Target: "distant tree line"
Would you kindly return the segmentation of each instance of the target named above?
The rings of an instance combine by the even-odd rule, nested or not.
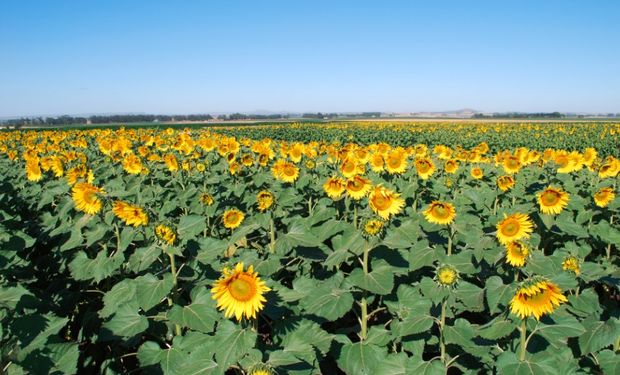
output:
[[[543,113],[519,113],[515,112],[513,113],[494,113],[490,115],[479,113],[473,115],[472,118],[512,118],[516,119],[541,118],[563,118],[567,116],[559,112]]]
[[[224,114],[217,116],[217,119],[225,121],[230,120],[260,120],[281,119],[285,119],[289,118],[289,114],[281,114],[259,115],[253,115],[238,113],[228,114],[228,115]]]
[[[213,119],[213,115],[205,114],[179,115],[160,115],[137,114],[133,115],[100,115],[85,117],[77,117],[65,115],[56,117],[24,117],[17,119],[6,120],[3,122],[10,126],[39,125],[43,126],[47,125],[51,126],[69,124],[97,124],[120,123],[153,122],[196,121],[204,121]]]

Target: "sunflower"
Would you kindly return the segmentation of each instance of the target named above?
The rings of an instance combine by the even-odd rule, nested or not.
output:
[[[527,317],[533,316],[538,320],[545,314],[552,313],[562,302],[567,302],[567,298],[563,295],[561,290],[557,285],[543,277],[539,276],[535,276],[520,284],[518,289],[515,295],[510,302],[510,308],[512,313],[523,319]]]
[[[513,174],[518,172],[521,168],[522,164],[520,160],[517,156],[511,155],[509,155],[504,158],[502,162],[502,166],[505,172],[509,174]]]
[[[404,150],[402,148],[389,153],[385,159],[385,168],[389,174],[401,174],[405,172],[407,168],[407,156]]]
[[[172,172],[178,171],[179,167],[178,162],[176,158],[173,154],[168,154],[164,156],[164,161],[169,171]]]
[[[360,176],[355,176],[348,180],[345,187],[347,194],[350,198],[355,200],[359,200],[365,197],[371,189],[371,182],[367,179]]]
[[[225,211],[222,218],[224,226],[229,229],[234,229],[240,226],[240,225],[244,219],[245,215],[240,211],[236,209],[232,209]]]
[[[450,224],[454,219],[456,215],[455,207],[451,203],[437,201],[433,201],[423,213],[425,217],[428,222],[442,225],[446,224]]]
[[[354,157],[347,157],[343,162],[340,167],[342,175],[346,178],[351,178],[359,174],[363,173],[364,168],[360,165],[357,162]]]
[[[371,192],[369,196],[369,204],[372,210],[382,218],[385,220],[389,219],[390,215],[395,215],[399,213],[404,205],[404,201],[399,194],[392,192],[392,191],[381,186],[377,186]]]
[[[246,319],[256,318],[257,314],[264,306],[266,300],[263,294],[270,290],[254,271],[251,264],[245,272],[243,262],[239,262],[232,271],[224,267],[222,276],[214,284],[211,290],[212,298],[217,301],[217,307],[220,311],[225,309],[225,317],[229,318],[234,315],[239,322],[244,315]]]
[[[201,203],[207,206],[211,206],[214,202],[214,199],[211,194],[204,192],[203,194],[202,192],[199,198],[199,199]]]
[[[599,178],[615,177],[620,171],[620,160],[616,159],[610,156],[599,168]]]
[[[371,170],[378,173],[383,171],[384,169],[384,158],[382,154],[380,153],[373,153],[370,158],[370,164]]]
[[[549,214],[556,215],[560,213],[568,204],[569,194],[565,192],[560,189],[549,186],[543,191],[537,194],[537,197],[541,212],[545,214]]]
[[[431,159],[425,157],[423,158],[417,159],[415,162],[415,167],[417,172],[420,177],[424,180],[428,179],[434,172],[435,170],[435,166]]]
[[[453,159],[450,159],[445,162],[444,168],[446,172],[446,173],[453,174],[458,170],[459,165],[457,161]]]
[[[91,215],[97,214],[102,209],[102,201],[99,199],[98,194],[104,194],[104,190],[88,183],[82,182],[74,185],[72,189],[72,197],[77,210],[84,212]]]
[[[160,224],[155,229],[155,233],[158,238],[169,245],[173,245],[176,239],[176,235],[172,229],[166,225]]]
[[[484,174],[483,173],[482,169],[478,167],[475,167],[471,169],[471,176],[475,179],[482,179]]]
[[[574,256],[570,255],[563,260],[562,265],[563,270],[567,271],[571,271],[577,276],[581,275],[580,274],[580,262],[578,258]]]
[[[615,192],[613,188],[609,187],[601,188],[598,192],[594,194],[594,200],[596,205],[602,208],[606,207],[609,203],[615,199]]]
[[[42,179],[42,173],[41,168],[40,168],[38,159],[32,159],[28,161],[27,161],[25,166],[27,178],[30,181],[36,182]]]
[[[299,168],[292,163],[286,162],[282,167],[279,177],[281,180],[287,183],[293,183],[299,176]]]
[[[447,287],[454,287],[458,281],[459,275],[457,269],[450,265],[441,265],[436,269],[435,274],[435,280],[440,286]]]
[[[122,164],[125,171],[130,174],[140,174],[142,171],[143,167],[141,161],[139,157],[133,154],[129,154],[124,159]]]
[[[533,230],[533,224],[528,215],[526,214],[517,213],[509,216],[504,215],[505,217],[502,221],[497,224],[497,237],[500,243],[507,245],[512,242],[529,237]]]
[[[508,175],[504,175],[497,178],[497,184],[499,189],[505,192],[506,191],[510,189],[515,186],[515,181],[513,177]]]
[[[250,370],[249,375],[273,375],[274,373],[270,368],[262,364],[261,364],[254,367]]]
[[[264,190],[257,194],[257,202],[259,211],[263,212],[268,209],[273,205],[274,201],[274,197],[272,193],[268,191]]]
[[[132,225],[135,227],[142,225],[147,225],[149,220],[148,216],[143,209],[138,206],[134,205],[121,201],[115,201],[113,207],[113,211],[116,216],[120,219],[124,221],[126,225]]]
[[[515,267],[524,267],[526,259],[529,254],[529,250],[525,244],[519,241],[514,241],[506,244],[506,262],[511,265]]]
[[[363,233],[364,235],[369,237],[376,236],[380,235],[382,231],[384,226],[384,222],[380,220],[375,219],[371,219],[367,221],[366,221],[363,226]]]
[[[336,177],[330,177],[323,186],[324,190],[330,198],[334,199],[338,199],[344,192],[346,188],[344,181],[340,178]]]

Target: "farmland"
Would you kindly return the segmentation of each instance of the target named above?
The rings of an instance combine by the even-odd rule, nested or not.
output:
[[[502,373],[506,374],[617,373],[620,365],[616,351],[620,349],[618,245],[620,241],[618,184],[620,168],[620,124],[611,122],[363,122],[288,123],[208,127],[151,127],[2,131],[0,142],[0,366],[8,374],[36,373],[291,374],[401,374]]]

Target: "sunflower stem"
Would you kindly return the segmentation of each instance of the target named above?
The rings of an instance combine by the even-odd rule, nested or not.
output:
[[[494,202],[493,209],[493,215],[496,215],[497,214],[497,210],[499,199],[499,197],[496,197]]]
[[[447,299],[444,299],[441,306],[441,314],[439,327],[440,333],[439,343],[440,345],[440,355],[442,363],[446,364],[446,349],[444,337],[444,331],[446,316],[446,311]]]
[[[447,254],[449,257],[452,253],[453,241],[454,232],[454,229],[452,225],[450,225],[447,250]]]
[[[272,215],[270,215],[270,223],[269,221],[270,229],[270,251],[271,253],[275,252],[275,240],[276,242],[275,233],[275,225],[274,220]]]
[[[611,243],[607,245],[606,250],[606,255],[607,259],[610,259],[611,253]],[[610,217],[610,227],[613,223],[614,221],[614,217],[612,214]]]
[[[526,348],[527,344],[526,339],[526,319],[528,318],[523,318],[521,322],[520,333],[520,353],[519,358],[520,362],[525,360]]]
[[[358,228],[357,221],[358,223],[358,217],[357,206],[353,201],[353,224],[356,229]]]
[[[168,299],[169,304],[171,307],[173,302],[176,298],[177,290],[178,286],[177,275],[177,271],[176,267],[174,254],[170,253],[168,253],[168,254],[170,260],[171,272],[173,279],[173,285],[172,298]],[[182,335],[181,334],[181,327],[179,324],[175,324],[175,334],[178,336]]]
[[[360,303],[361,311],[361,329],[360,338],[363,342],[367,337],[367,327],[369,315],[368,314],[368,309],[366,297],[366,291],[363,291],[363,295]],[[362,265],[364,274],[367,275],[368,273],[368,267],[370,247],[367,240],[365,241]]]

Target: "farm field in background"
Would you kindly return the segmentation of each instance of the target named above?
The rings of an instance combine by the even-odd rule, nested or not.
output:
[[[620,370],[619,210],[620,124],[611,122],[355,122],[254,124],[250,126],[186,127],[151,127],[0,131],[0,372],[11,374],[37,373],[274,374],[567,374],[614,374]]]

